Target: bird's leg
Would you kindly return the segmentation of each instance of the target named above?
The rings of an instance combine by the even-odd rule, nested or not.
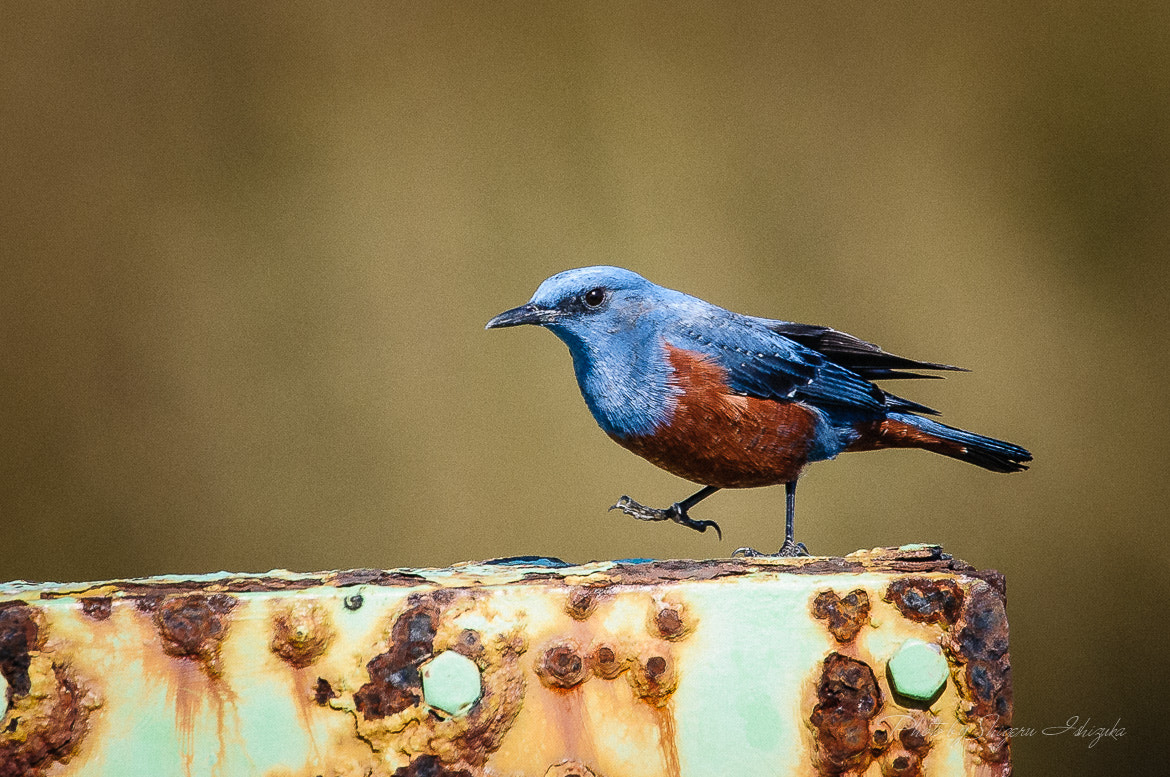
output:
[[[609,510],[618,509],[639,520],[650,521],[662,521],[669,520],[703,533],[708,528],[714,528],[719,538],[722,539],[721,529],[716,522],[709,520],[699,520],[691,519],[688,514],[689,509],[720,489],[713,486],[707,486],[691,496],[664,509],[650,508],[639,503],[624,495]]]
[[[782,557],[809,556],[808,550],[804,544],[795,542],[794,537],[795,495],[797,481],[793,480],[785,484],[786,494],[786,525],[785,540],[776,555]]]
[[[793,480],[785,484],[786,494],[786,527],[784,543],[774,556],[779,557],[786,557],[809,556],[808,550],[804,544],[795,542],[794,535],[795,495],[797,481]],[[736,550],[732,555],[739,557],[761,557],[766,556],[748,546]]]

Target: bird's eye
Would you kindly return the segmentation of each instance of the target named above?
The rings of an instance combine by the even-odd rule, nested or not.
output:
[[[599,287],[590,290],[584,294],[583,299],[587,306],[595,308],[600,306],[605,300],[606,293],[604,288]]]

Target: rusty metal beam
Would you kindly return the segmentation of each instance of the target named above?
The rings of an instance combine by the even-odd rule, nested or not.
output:
[[[1003,579],[947,557],[934,546],[905,546],[833,558],[610,562],[571,566],[540,560],[462,565],[447,569],[163,577],[84,584],[0,584],[0,777],[36,775],[106,777],[222,775],[456,777],[487,775],[634,777],[749,775],[1009,775],[1011,692]]]

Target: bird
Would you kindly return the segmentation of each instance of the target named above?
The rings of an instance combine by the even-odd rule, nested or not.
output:
[[[957,367],[896,356],[873,344],[834,329],[736,313],[680,291],[662,287],[629,270],[612,266],[590,266],[563,271],[544,280],[528,302],[489,319],[486,330],[532,324],[549,330],[568,346],[580,392],[599,427],[618,444],[673,474],[703,487],[699,491],[667,508],[650,508],[624,495],[612,507],[642,521],[671,521],[700,532],[712,527],[721,539],[723,533],[716,521],[691,519],[690,509],[721,489],[785,485],[785,537],[776,557],[808,555],[807,547],[794,539],[796,482],[811,463],[835,459],[840,453],[895,448],[925,449],[999,473],[1025,470],[1033,455],[1021,446],[942,424],[932,418],[939,411],[880,389],[875,381],[935,377],[939,371],[966,371]],[[748,548],[740,548],[740,555],[765,555]]]

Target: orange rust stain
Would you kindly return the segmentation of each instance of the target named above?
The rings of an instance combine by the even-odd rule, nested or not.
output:
[[[672,705],[668,704],[666,706],[654,708],[653,713],[659,728],[659,734],[660,748],[663,754],[665,773],[668,777],[680,777],[681,771],[676,738],[676,729]]]
[[[952,456],[960,455],[966,452],[965,447],[957,443],[943,440],[904,422],[888,418],[880,421],[867,422],[858,426],[859,439],[848,446],[845,452],[876,450],[888,448],[917,448]]]
[[[314,761],[318,760],[320,755],[312,723],[312,719],[318,696],[318,681],[313,679],[315,674],[310,672],[307,668],[290,667],[290,677],[293,697],[298,719],[308,738],[311,755]]]
[[[142,662],[149,675],[166,679],[167,698],[175,711],[175,727],[184,774],[190,776],[195,772],[195,728],[203,719],[206,704],[214,716],[218,747],[216,753],[216,771],[226,761],[228,732],[227,719],[228,704],[236,718],[237,738],[239,725],[236,697],[224,679],[220,659],[220,648],[229,631],[231,611],[237,606],[236,598],[223,594],[189,594],[172,596],[150,601],[146,607],[140,599],[138,610],[149,616],[158,636],[157,643],[143,644]]]
[[[595,763],[597,759],[595,750],[593,733],[585,711],[582,686],[577,686],[569,690],[551,689],[556,698],[545,708],[549,711],[555,729],[564,747],[564,757],[578,762]]]
[[[726,383],[726,370],[696,352],[665,345],[673,372],[670,383],[680,391],[672,419],[652,434],[614,439],[623,446],[671,473],[700,484],[726,488],[754,487],[788,482],[796,479],[805,465],[815,432],[816,418],[814,411],[799,403],[760,399],[732,393]]]
[[[196,662],[189,659],[177,659],[172,662],[172,669],[168,676],[168,697],[175,708],[175,723],[185,775],[193,775],[195,748],[195,723],[202,715],[205,701],[210,703],[215,719],[217,743],[216,764],[224,764],[227,752],[226,706],[235,703],[235,696],[219,677],[209,677]]]

